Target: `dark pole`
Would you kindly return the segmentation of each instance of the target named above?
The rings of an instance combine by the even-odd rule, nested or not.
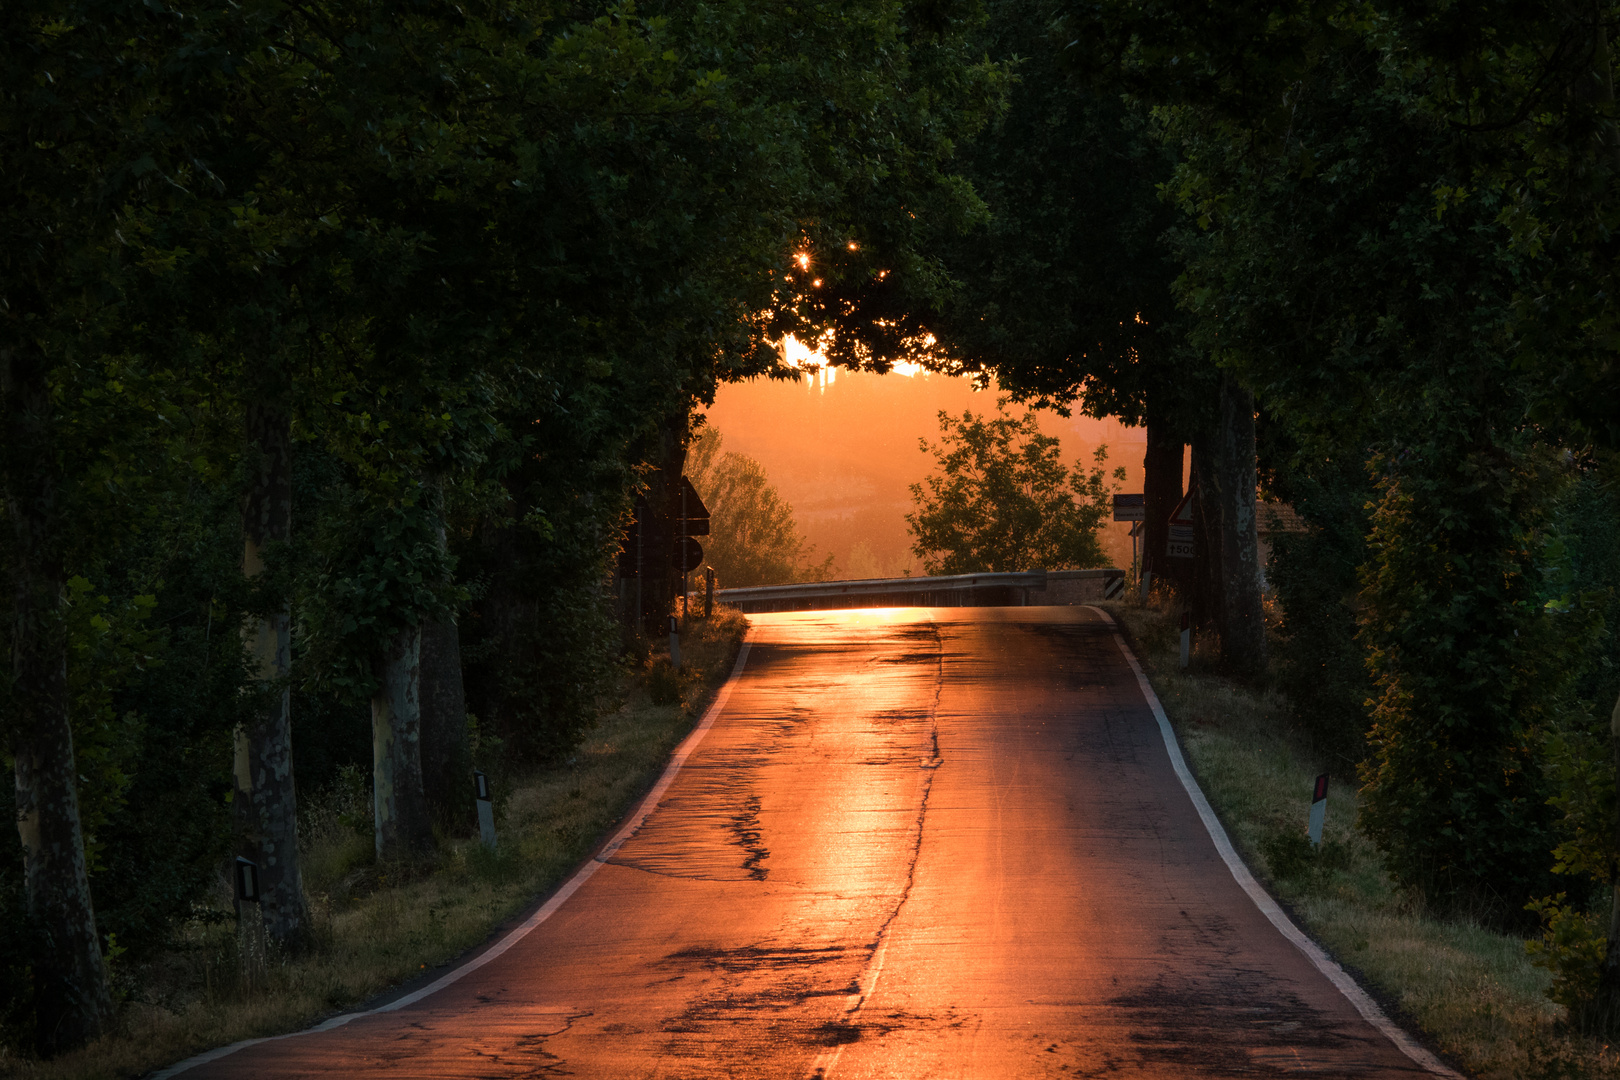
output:
[[[635,617],[637,625],[644,627],[645,621],[643,586],[645,573],[643,559],[643,539],[647,525],[645,518],[645,498],[638,497],[636,509],[637,521],[636,556],[636,598]],[[645,633],[644,628],[637,633]]]
[[[683,475],[681,485],[680,505],[681,527],[681,563],[682,595],[681,593],[683,624],[687,612],[689,584],[688,561],[688,538],[686,484]]]

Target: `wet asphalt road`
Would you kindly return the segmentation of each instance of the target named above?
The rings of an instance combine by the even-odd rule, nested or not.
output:
[[[1084,608],[973,608],[754,615],[753,649],[724,709],[647,822],[547,921],[493,962],[424,1000],[326,1032],[260,1044],[183,1074],[190,1080],[324,1075],[382,1077],[1029,1077],[1424,1076],[1260,915],[1232,878],[1173,773],[1154,720],[1106,625]]]

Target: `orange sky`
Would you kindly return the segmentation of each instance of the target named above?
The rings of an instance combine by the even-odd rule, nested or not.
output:
[[[830,369],[788,383],[762,379],[721,387],[707,420],[724,435],[724,449],[754,457],[793,508],[801,529],[816,546],[818,557],[833,553],[839,578],[898,575],[906,566],[921,574],[920,562],[912,555],[904,515],[913,508],[909,487],[933,469],[933,458],[919,450],[918,438],[938,439],[937,411],[986,413],[995,411],[994,391],[974,392],[966,380],[928,373],[875,375]],[[1126,491],[1141,492],[1145,431],[1113,421],[1042,413],[1041,429],[1062,439],[1066,462],[1086,461],[1099,443],[1109,447],[1109,470],[1122,463],[1127,469]],[[1115,565],[1128,566],[1131,549],[1127,524],[1108,525],[1102,540]]]

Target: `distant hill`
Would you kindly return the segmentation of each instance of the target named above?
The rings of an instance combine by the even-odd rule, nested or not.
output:
[[[831,370],[789,382],[762,380],[723,386],[707,416],[725,435],[726,448],[757,459],[784,498],[793,506],[798,524],[820,555],[834,554],[838,578],[896,576],[908,567],[918,573],[903,515],[913,507],[908,486],[923,479],[933,461],[918,448],[918,438],[938,439],[937,412],[994,412],[994,391],[975,392],[966,380],[928,373],[876,375]],[[1062,438],[1067,460],[1086,459],[1100,442],[1109,446],[1110,466],[1126,465],[1128,490],[1141,491],[1145,432],[1113,422],[1042,414],[1042,430]],[[1129,525],[1110,525],[1102,541],[1120,566],[1130,559]]]

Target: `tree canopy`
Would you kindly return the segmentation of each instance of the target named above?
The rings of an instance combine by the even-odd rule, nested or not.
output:
[[[983,418],[966,410],[960,418],[940,412],[941,438],[935,445],[921,439],[923,452],[932,453],[941,471],[910,487],[917,509],[906,516],[915,551],[928,574],[958,574],[1097,567],[1105,560],[1095,533],[1111,512],[1111,493],[1124,478],[1123,466],[1114,471],[1114,489],[1105,480],[1106,447],[1097,448],[1090,471],[1077,462],[1072,467],[1062,463],[1060,439],[1041,433],[1034,411],[1015,419],[999,409],[997,415]]]

